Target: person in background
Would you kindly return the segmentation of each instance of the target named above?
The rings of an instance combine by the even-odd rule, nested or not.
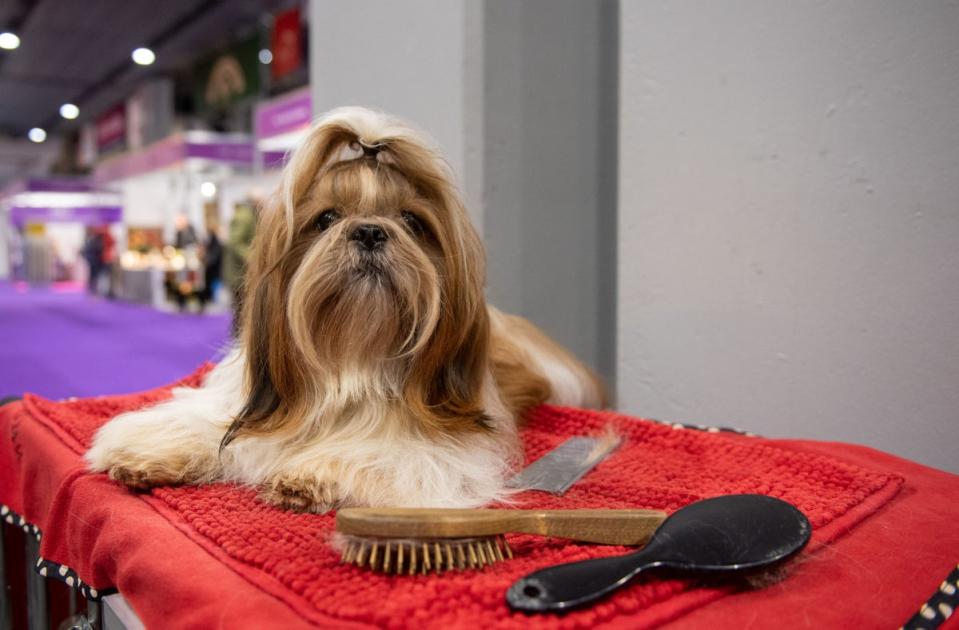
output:
[[[238,324],[242,301],[242,284],[250,247],[255,229],[255,220],[254,201],[250,200],[235,205],[234,214],[229,225],[229,233],[223,257],[223,278],[226,285],[230,290],[233,303],[233,319],[232,332],[234,337],[238,331]]]
[[[174,224],[176,229],[174,243],[174,247],[181,250],[198,244],[198,240],[195,229],[189,222],[187,218],[184,214],[180,214],[175,217]]]
[[[167,273],[166,283],[168,295],[177,305],[178,309],[181,313],[186,312],[188,301],[192,298],[197,298],[200,302],[201,310],[203,306],[203,298],[202,291],[198,290],[199,284],[198,271],[191,267]],[[181,213],[175,216],[174,221],[175,232],[173,246],[177,251],[187,257],[187,250],[191,256],[198,250],[199,242],[195,228],[190,224],[186,215]]]
[[[211,224],[208,229],[208,237],[203,249],[204,277],[204,287],[199,296],[201,312],[205,309],[206,305],[214,301],[216,285],[220,282],[222,274],[223,248],[218,235],[219,226]]]
[[[100,278],[104,269],[104,265],[103,261],[105,245],[102,231],[96,226],[87,229],[87,236],[82,249],[82,255],[88,266],[89,273],[88,278],[88,292],[92,295],[98,295],[99,292],[98,287]]]
[[[108,281],[107,294],[107,298],[112,300],[115,296],[114,290],[113,271],[117,259],[116,246],[116,240],[111,233],[109,227],[105,225],[99,228],[103,245],[102,249],[101,262],[102,263],[101,272],[106,272]]]
[[[15,228],[8,231],[8,245],[10,269],[10,278],[13,280],[24,280],[24,239],[20,228]]]

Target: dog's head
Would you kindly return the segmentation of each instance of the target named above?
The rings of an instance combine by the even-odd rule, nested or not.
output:
[[[362,405],[366,397],[376,395],[406,406],[424,429],[448,432],[484,429],[485,420],[479,396],[487,368],[489,325],[483,291],[485,263],[482,247],[444,162],[417,132],[394,118],[362,108],[339,108],[320,118],[286,165],[276,202],[261,211],[245,280],[240,339],[247,358],[247,401],[223,442],[241,434],[279,431],[301,425],[321,405]]]

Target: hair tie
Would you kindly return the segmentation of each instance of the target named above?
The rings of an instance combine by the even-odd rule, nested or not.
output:
[[[373,145],[367,144],[360,140],[356,142],[362,150],[365,158],[369,158],[376,159],[379,152],[385,148],[385,143],[380,143]]]

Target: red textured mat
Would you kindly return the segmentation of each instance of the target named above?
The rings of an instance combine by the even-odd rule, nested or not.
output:
[[[447,573],[441,576],[390,577],[342,565],[326,541],[333,524],[332,516],[300,515],[282,511],[257,501],[254,491],[223,484],[203,487],[162,488],[140,496],[178,528],[238,574],[318,625],[341,625],[352,622],[392,627],[527,627],[530,618],[507,610],[502,595],[515,578],[550,564],[624,552],[622,548],[581,545],[526,536],[509,537],[517,558],[480,572]],[[700,498],[740,492],[770,494],[795,504],[809,516],[815,534],[806,554],[837,538],[893,497],[902,481],[897,475],[872,471],[825,455],[782,448],[762,439],[689,430],[613,414],[544,406],[534,411],[523,434],[528,460],[533,461],[571,435],[600,433],[611,421],[624,436],[624,445],[561,498],[534,492],[519,496],[523,507],[566,508],[586,507],[675,509]],[[725,596],[727,589],[699,588],[680,580],[654,580],[635,584],[593,608],[560,617],[545,615],[537,619],[543,627],[589,627],[602,623],[636,628],[653,626]],[[96,428],[115,414],[163,397],[166,389],[145,394],[57,403],[29,395],[23,409],[50,429],[75,453],[81,454]],[[58,540],[57,518],[70,505],[70,497],[58,496],[72,484],[63,483],[45,521],[41,554],[53,561],[72,547]],[[89,576],[77,567],[84,580],[98,588],[109,587],[109,568],[91,566]],[[189,579],[190,567],[184,567],[184,579]],[[198,374],[187,380],[196,384]]]

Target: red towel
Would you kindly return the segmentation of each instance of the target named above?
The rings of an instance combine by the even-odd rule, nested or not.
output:
[[[122,503],[115,500],[121,490],[100,475],[85,475],[80,458],[96,428],[118,413],[163,398],[167,388],[138,395],[58,402],[32,396],[2,412],[0,427],[12,448],[0,448],[0,469],[15,472],[0,479],[0,500],[43,530],[41,554],[45,559],[69,566],[86,583],[101,590],[121,581],[117,573],[123,548],[115,538],[150,536],[152,524],[137,532],[129,515],[142,515],[143,500],[216,559],[311,622],[322,625],[370,624],[392,627],[528,627],[529,617],[508,611],[503,598],[507,586],[526,573],[556,563],[620,553],[623,548],[584,545],[527,536],[509,536],[516,558],[479,572],[448,573],[441,576],[392,577],[342,565],[326,540],[333,526],[333,516],[302,515],[283,511],[258,501],[253,490],[222,484],[200,487],[159,488],[146,495],[125,495]],[[781,498],[803,509],[814,527],[814,535],[805,556],[839,537],[894,496],[903,480],[897,475],[869,470],[833,457],[781,447],[760,438],[690,430],[614,414],[544,406],[534,411],[522,433],[529,462],[539,457],[571,435],[598,434],[611,422],[625,438],[623,446],[560,498],[532,491],[519,496],[523,507],[564,508],[653,508],[671,511],[700,498],[733,493],[761,493]],[[599,605],[563,616],[544,615],[537,618],[544,627],[589,627],[602,623],[633,628],[654,626],[727,595],[731,589],[695,587],[690,581],[654,579],[632,585]],[[53,432],[72,454],[46,460],[33,432],[25,444],[19,429],[34,420]],[[93,528],[67,527],[71,515],[102,499],[110,507]],[[169,557],[141,559],[144,580],[152,562],[177,563],[177,549],[169,548]],[[203,569],[182,565],[183,580],[204,580]],[[112,527],[109,545],[102,529]],[[42,469],[55,465],[59,477]],[[188,383],[199,382],[200,373],[187,378]],[[166,603],[176,608],[187,602]]]

